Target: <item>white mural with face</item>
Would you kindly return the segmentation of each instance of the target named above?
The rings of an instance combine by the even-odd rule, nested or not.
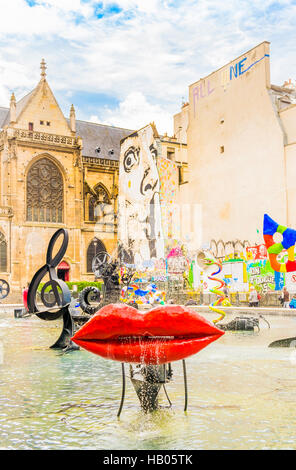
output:
[[[119,175],[119,219],[118,236],[120,245],[128,256],[131,263],[140,264],[151,259],[164,257],[164,242],[161,221],[160,199],[159,194],[160,183],[157,167],[157,158],[158,148],[157,141],[158,135],[154,125],[150,124],[123,140],[121,144]]]

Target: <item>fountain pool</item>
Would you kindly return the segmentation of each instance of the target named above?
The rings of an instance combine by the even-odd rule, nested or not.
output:
[[[43,322],[37,318],[14,319],[12,310],[1,306],[0,320],[0,449],[7,449],[177,449],[295,449],[296,387],[296,348],[268,348],[268,344],[277,339],[296,335],[296,317],[267,316],[271,329],[262,321],[260,332],[226,332],[224,336],[197,354],[186,360],[188,377],[189,397],[188,413],[184,414],[182,362],[173,363],[174,378],[166,388],[174,408],[164,408],[149,414],[143,414],[131,383],[127,381],[126,397],[120,420],[116,418],[121,392],[121,363],[106,360],[82,350],[65,354],[48,348],[59,336],[61,328],[60,320],[52,322]],[[167,405],[166,396],[161,394],[161,404]],[[210,313],[203,316],[212,320],[216,316]],[[233,316],[229,315],[225,320],[231,320]]]

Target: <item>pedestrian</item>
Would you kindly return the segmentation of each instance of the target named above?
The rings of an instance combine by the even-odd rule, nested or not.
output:
[[[281,307],[283,307],[284,301],[283,293],[281,291],[281,294],[278,298],[279,302],[280,300]]]
[[[295,310],[296,306],[296,294],[294,294],[292,299],[290,303],[289,302],[289,307],[292,308],[294,308]]]
[[[288,293],[287,287],[284,287],[282,293],[281,297],[282,299],[283,308],[289,308],[290,296],[289,291]]]
[[[225,283],[225,285],[222,290],[225,296],[225,297],[229,298],[230,292],[230,291],[227,285]]]
[[[258,294],[256,290],[252,285],[250,289],[249,300],[249,306],[252,307],[258,307],[259,303],[259,301]]]

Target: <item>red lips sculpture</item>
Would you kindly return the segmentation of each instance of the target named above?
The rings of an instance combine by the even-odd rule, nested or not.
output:
[[[108,359],[131,363],[162,364],[183,359],[196,353],[224,334],[221,330],[189,308],[176,305],[160,306],[144,314],[138,312],[135,308],[122,304],[110,304],[100,309],[75,335],[72,339],[76,344],[89,351]]]

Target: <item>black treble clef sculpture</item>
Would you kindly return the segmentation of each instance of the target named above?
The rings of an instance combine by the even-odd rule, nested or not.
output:
[[[71,301],[71,293],[66,283],[58,277],[55,269],[61,261],[67,249],[68,243],[68,232],[64,229],[59,229],[54,234],[50,240],[47,251],[46,260],[46,264],[39,269],[34,275],[29,285],[27,301],[29,312],[35,314],[43,320],[50,321],[63,317],[63,329],[59,339],[50,347],[56,349],[78,349],[71,341],[74,331],[74,324],[69,311],[69,305]],[[37,304],[37,295],[38,287],[43,279],[48,273],[50,280],[43,285],[41,292],[41,297],[42,303],[47,309],[43,310],[39,310]],[[53,248],[59,236],[63,236],[63,240],[60,249],[53,258]],[[53,295],[53,301],[46,299],[46,292]],[[48,290],[49,286],[52,289]]]

